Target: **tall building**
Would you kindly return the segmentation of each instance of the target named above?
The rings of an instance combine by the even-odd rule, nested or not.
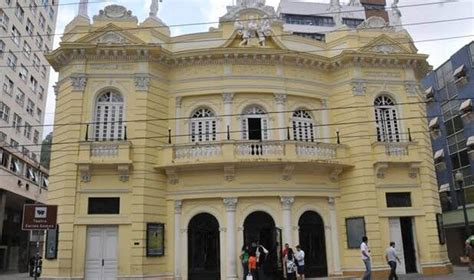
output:
[[[44,260],[44,279],[236,279],[244,276],[238,254],[245,243],[253,250],[258,242],[269,250],[261,271],[269,279],[279,279],[282,273],[281,244],[300,245],[306,251],[306,277],[337,275],[360,275],[364,269],[359,250],[362,236],[367,235],[370,241],[375,277],[386,277],[389,270],[384,258],[384,252],[390,241],[395,241],[401,257],[400,273],[445,274],[452,269],[436,222],[441,214],[422,92],[418,82],[429,70],[425,55],[418,53],[407,32],[389,28],[381,17],[370,17],[355,29],[329,33],[324,42],[288,35],[274,8],[266,5],[264,0],[239,0],[221,17],[219,26],[207,32],[171,37],[167,26],[157,17],[158,1],[153,1],[148,18],[141,22],[125,6],[109,5],[90,19],[85,11],[68,24],[60,47],[46,57],[59,73],[56,118],[72,125],[56,127],[52,147],[49,203],[59,205],[58,219],[59,227],[57,259]]]
[[[427,110],[432,138],[432,146],[435,153],[436,173],[443,210],[444,223],[450,259],[453,263],[458,263],[459,252],[462,252],[466,233],[462,205],[464,199],[467,206],[468,223],[473,234],[474,232],[474,114],[472,112],[472,105],[474,97],[474,42],[471,42],[452,55],[450,59],[441,66],[431,72],[423,81],[423,85],[426,90]],[[455,174],[460,172],[464,191],[464,198],[460,191],[460,187]]]
[[[341,4],[339,0],[332,0],[327,3],[319,2],[313,2],[298,0],[281,0],[277,12],[284,22],[284,30],[303,37],[317,40],[324,41],[327,33],[342,29],[355,29],[367,19],[373,16],[383,18],[385,22],[394,25],[400,25],[400,14],[396,3],[390,12],[390,21],[389,15],[385,9],[386,4],[386,0],[367,0],[363,1],[355,0],[351,1],[346,4]]]
[[[30,252],[28,233],[21,231],[21,224],[23,204],[36,201],[46,203],[47,171],[39,166],[39,159],[45,114],[46,100],[50,68],[43,54],[50,51],[52,47],[57,15],[57,1],[51,0],[21,0],[17,1],[7,0],[0,0],[0,58],[2,62],[0,76],[0,132],[0,271],[11,270],[26,271],[28,256]],[[30,240],[37,240],[36,236]]]

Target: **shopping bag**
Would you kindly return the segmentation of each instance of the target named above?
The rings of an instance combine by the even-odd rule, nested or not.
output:
[[[464,264],[466,264],[470,263],[470,257],[468,256],[461,256],[460,258],[460,262]]]
[[[246,280],[253,280],[253,276],[250,274],[249,273],[246,277]]]

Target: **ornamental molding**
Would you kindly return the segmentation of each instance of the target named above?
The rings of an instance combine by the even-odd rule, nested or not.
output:
[[[363,30],[372,31],[377,28],[383,29],[383,31],[388,31],[395,32],[395,28],[391,27],[382,17],[375,16],[371,16],[373,17],[368,18],[357,27],[358,30]]]
[[[133,22],[138,23],[138,21],[137,17],[132,15],[132,11],[128,10],[123,6],[117,5],[108,5],[110,6],[106,6],[103,10],[100,10],[98,15],[93,16],[94,23],[96,21],[129,21]]]
[[[294,197],[288,196],[283,196],[279,198],[283,208],[283,210],[291,210],[292,205],[293,205],[295,200]]]
[[[137,74],[134,79],[135,83],[135,87],[137,91],[148,91],[150,85],[151,79],[150,75],[146,74]]]
[[[70,77],[72,88],[73,86],[73,91],[84,91],[86,87],[87,83],[87,79],[86,75],[71,75]]]
[[[78,169],[79,169],[80,176],[81,182],[82,182],[86,183],[91,181],[91,170],[90,165],[79,165]]]
[[[275,93],[274,95],[276,103],[276,104],[281,105],[285,104],[285,103],[287,99],[287,94],[283,93]]]
[[[266,5],[266,0],[237,0],[237,5],[227,6],[227,12],[224,16],[220,17],[219,21],[221,24],[225,22],[231,22],[237,20],[240,14],[251,12],[255,13],[255,12],[261,15],[266,16],[271,19],[278,19],[279,17],[274,8],[274,7]]]
[[[335,167],[331,172],[329,175],[330,180],[333,182],[337,182],[339,178],[339,175],[343,172],[343,168],[341,167]]]
[[[224,104],[232,104],[234,96],[234,93],[223,93],[222,95]]]
[[[352,86],[352,92],[354,96],[363,96],[366,94],[367,86],[367,82],[364,80],[355,80],[351,82]]]
[[[407,96],[414,97],[418,95],[418,92],[420,85],[418,82],[411,81],[407,81],[406,83],[405,81],[405,89],[407,93]]]
[[[239,44],[239,47],[251,46],[254,47],[266,47],[266,39],[272,35],[271,20],[266,16],[259,19],[255,18],[254,16],[250,16],[249,18],[243,21],[238,18],[235,20],[234,27],[237,33],[238,37],[240,37],[241,41]]]
[[[389,166],[388,163],[376,163],[375,166],[375,173],[377,178],[381,179],[385,178],[385,173]]]
[[[411,163],[409,166],[409,172],[408,174],[410,179],[416,179],[418,176],[419,171],[421,167],[421,164],[419,163]]]
[[[176,169],[172,168],[168,168],[164,170],[168,178],[168,184],[175,185],[179,183],[178,173],[177,173]]]
[[[224,167],[224,177],[226,181],[230,182],[234,180],[235,180],[235,167],[232,165],[227,165],[225,166]]]
[[[282,179],[286,181],[290,181],[291,180],[294,173],[295,167],[295,165],[286,165],[283,169],[282,175]]]
[[[130,166],[128,165],[118,165],[117,168],[117,170],[119,174],[119,180],[122,182],[128,182],[129,180]]]
[[[237,206],[238,200],[237,198],[224,198],[223,201],[224,204],[227,212],[235,212]]]
[[[183,204],[182,200],[177,200],[175,201],[174,202],[174,208],[175,214],[181,214],[182,212],[182,204]]]

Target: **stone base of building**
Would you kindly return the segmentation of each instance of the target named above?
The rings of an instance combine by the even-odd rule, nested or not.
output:
[[[453,269],[452,264],[448,263],[448,264],[428,266],[423,266],[422,269],[422,273],[420,274],[427,275],[445,275],[453,273]],[[376,280],[384,280],[388,278],[390,271],[389,269],[383,270],[385,269],[381,269],[379,270],[373,270],[371,275],[371,279]],[[354,277],[359,278],[363,275],[364,271],[344,271],[344,276],[350,277]]]
[[[150,276],[119,276],[118,275],[117,280],[179,280],[182,278],[175,278],[174,276],[168,275],[152,275]],[[51,277],[45,276],[47,277],[41,277],[41,280],[86,280],[82,277]]]
[[[447,264],[432,266],[424,266],[422,269],[424,275],[442,275],[449,274],[453,273],[453,268],[452,264],[449,263]]]

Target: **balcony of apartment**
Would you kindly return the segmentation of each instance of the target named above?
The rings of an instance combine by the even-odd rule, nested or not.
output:
[[[420,149],[422,148],[417,142],[411,141],[404,141],[400,142],[374,142],[372,145],[372,154],[377,176],[381,179],[384,175],[384,171],[390,166],[402,166],[404,165],[408,167],[410,171],[410,177],[415,177],[418,169],[422,161],[420,157]]]
[[[169,178],[174,176],[178,170],[184,170],[189,169],[196,170],[214,168],[227,168],[232,169],[241,166],[257,166],[280,165],[285,166],[284,170],[291,171],[299,165],[307,167],[311,167],[324,166],[333,170],[332,175],[337,177],[344,169],[350,167],[347,145],[312,142],[304,142],[284,140],[278,141],[238,140],[228,140],[226,141],[220,141],[204,143],[180,144],[171,144],[164,147],[160,150],[159,161],[155,169],[165,170]]]

